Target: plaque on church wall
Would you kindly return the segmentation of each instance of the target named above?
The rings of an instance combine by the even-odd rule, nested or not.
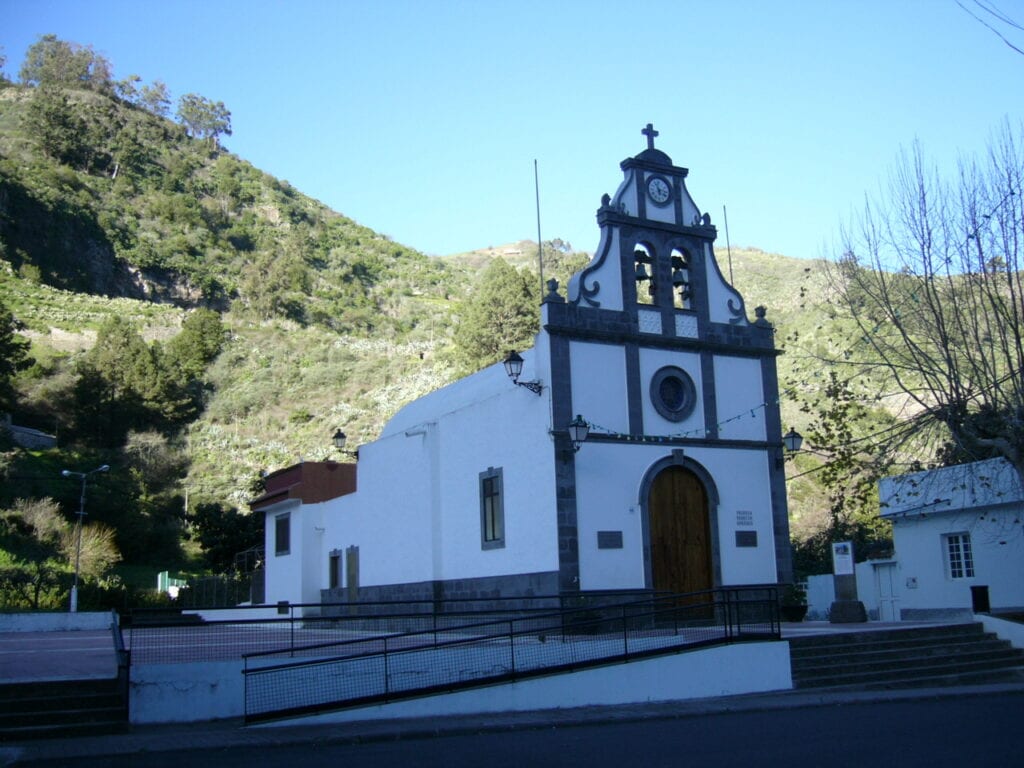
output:
[[[753,511],[747,510],[738,510],[736,513],[736,525],[739,527],[753,527]]]
[[[736,547],[757,547],[757,531],[736,531]]]
[[[622,531],[597,531],[597,541],[599,549],[623,549],[623,535]]]

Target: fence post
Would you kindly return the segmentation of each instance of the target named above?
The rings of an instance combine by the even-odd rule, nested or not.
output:
[[[628,658],[629,653],[628,650],[628,633],[626,613],[626,608],[624,604],[620,606],[622,623],[623,639],[623,654],[624,658]]]
[[[389,695],[390,691],[389,682],[388,645],[388,639],[386,635],[383,639],[384,679],[384,691],[385,700]]]
[[[290,657],[294,657],[295,641],[295,626],[294,617],[295,605],[289,605],[290,642]]]
[[[515,656],[514,624],[512,618],[508,622],[509,630],[510,652],[510,664],[512,677],[514,677],[516,673]]]

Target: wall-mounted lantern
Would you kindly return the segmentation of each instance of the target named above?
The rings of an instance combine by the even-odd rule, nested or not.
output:
[[[337,429],[332,438],[333,445],[339,452],[352,457],[358,460],[358,451],[348,451],[344,449],[347,443],[347,436],[341,429]]]
[[[801,450],[803,442],[803,436],[792,428],[782,438],[783,444],[786,450],[792,454]]]
[[[507,374],[514,384],[518,386],[524,387],[539,396],[543,389],[543,385],[538,381],[518,381],[522,372],[524,360],[515,350],[510,351],[503,364]]]
[[[567,429],[574,453],[579,451],[581,446],[586,440],[589,434],[590,425],[585,421],[581,415],[577,415],[569,424]]]

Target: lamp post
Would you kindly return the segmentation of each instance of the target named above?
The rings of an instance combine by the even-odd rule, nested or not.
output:
[[[793,453],[800,451],[803,443],[803,436],[792,428],[791,428],[787,434],[782,437],[783,444],[788,452]]]
[[[89,472],[76,472],[64,469],[61,476],[79,478],[81,482],[80,505],[79,506],[76,535],[76,549],[74,581],[71,592],[69,612],[77,612],[78,600],[78,590],[82,529],[83,519],[85,515],[85,504],[86,486],[88,477],[96,473],[104,473],[109,471],[109,465],[105,464]]]

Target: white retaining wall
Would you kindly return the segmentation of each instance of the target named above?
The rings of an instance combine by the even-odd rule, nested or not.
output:
[[[543,677],[459,692],[312,716],[273,723],[268,725],[301,725],[417,717],[570,708],[588,706],[684,700],[792,689],[792,680],[788,642],[751,642],[713,648],[583,670],[572,674]]]
[[[0,633],[21,632],[45,632],[87,630],[92,631],[109,629],[115,620],[113,612],[59,613],[38,613],[0,614]]]
[[[244,716],[244,696],[243,661],[235,660],[222,662],[181,663],[132,666],[130,672],[130,694],[129,719],[134,724],[153,723],[196,722]]]

